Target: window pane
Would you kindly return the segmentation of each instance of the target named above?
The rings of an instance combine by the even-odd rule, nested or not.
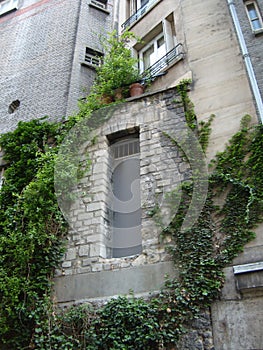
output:
[[[141,6],[143,6],[149,2],[149,0],[142,0],[141,2]]]
[[[262,24],[260,20],[260,16],[254,3],[251,3],[247,5],[247,7],[249,18],[251,22],[252,28],[255,30],[262,28]]]
[[[258,18],[256,10],[254,4],[250,4],[248,5],[247,6],[247,7],[250,19],[252,20],[253,19]]]
[[[157,47],[159,48],[163,45],[165,44],[164,37],[163,35],[162,37],[157,40]]]
[[[144,69],[146,69],[151,66],[153,59],[154,47],[153,43],[143,54],[143,57]],[[151,57],[152,56],[152,59]]]
[[[139,254],[141,251],[142,236],[141,238],[141,212],[140,189],[140,163],[139,158],[129,157],[117,163],[112,176],[113,204],[113,238],[112,247],[113,257],[118,257]]]
[[[121,137],[111,145],[112,153],[114,157],[112,165],[111,192],[111,207],[112,215],[111,219],[112,239],[109,248],[111,248],[112,257],[122,257],[141,253],[142,249],[141,220],[141,215],[140,176],[139,138],[137,134]]]
[[[252,21],[252,25],[254,30],[260,29],[261,27],[260,21],[257,19]]]

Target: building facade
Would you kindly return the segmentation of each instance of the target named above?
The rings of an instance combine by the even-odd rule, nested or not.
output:
[[[109,180],[114,172],[109,164],[111,141],[115,137],[137,130],[141,153],[140,174],[140,187],[143,194],[154,193],[154,198],[160,189],[156,175],[166,179],[164,191],[178,183],[187,174],[177,170],[185,167],[183,163],[173,170],[174,176],[165,175],[164,169],[158,174],[162,161],[155,153],[159,148],[160,136],[154,132],[170,124],[169,119],[162,117],[162,113],[148,113],[147,106],[162,105],[166,113],[169,107],[173,112],[171,128],[176,130],[181,113],[171,106],[174,99],[178,99],[175,86],[184,79],[192,79],[190,97],[194,103],[198,121],[206,121],[212,113],[216,116],[213,124],[210,145],[207,152],[208,160],[224,148],[227,141],[239,128],[241,118],[246,114],[251,115],[253,123],[258,123],[260,116],[243,54],[232,18],[228,2],[206,1],[149,1],[131,0],[115,2],[115,20],[119,33],[128,29],[143,39],[139,43],[135,40],[129,43],[134,55],[140,58],[139,68],[142,74],[145,70],[150,73],[151,83],[143,97],[133,100],[128,100],[126,105],[114,112],[111,120],[103,127],[98,130],[99,140],[95,149],[89,148],[93,158],[98,159],[86,181],[94,191],[92,204],[83,197],[82,204],[77,203],[71,219],[77,226],[70,236],[69,249],[61,270],[57,272],[56,285],[58,300],[62,303],[73,302],[95,298],[103,298],[122,293],[127,293],[131,289],[138,294],[157,290],[163,273],[176,274],[176,269],[171,269],[169,258],[164,252],[165,245],[158,242],[158,232],[153,230],[153,224],[147,214],[151,206],[149,198],[141,214],[141,250],[134,255],[119,256],[107,255],[107,241],[112,236],[108,226],[112,224],[107,208]],[[245,247],[244,252],[225,271],[227,277],[220,301],[214,302],[205,330],[213,334],[213,342],[215,349],[260,349],[263,343],[260,328],[262,317],[259,311],[262,307],[262,226],[257,231],[257,238]],[[262,70],[257,63],[257,57],[261,57],[260,46],[248,42],[256,78],[259,89]],[[241,1],[236,5],[245,16],[247,27],[243,24],[244,37],[251,35],[251,30],[248,4]],[[201,341],[203,348],[211,349],[211,342],[206,347],[204,337],[200,336],[193,341],[185,340],[180,347],[194,349]],[[251,38],[259,43],[261,30],[257,29],[256,37]],[[260,12],[260,2],[253,6]],[[199,333],[205,332],[199,329]]]

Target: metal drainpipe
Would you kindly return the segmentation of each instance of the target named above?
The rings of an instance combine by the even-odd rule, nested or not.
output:
[[[120,4],[119,0],[114,0],[113,5],[113,29],[116,30],[118,36],[120,34],[119,31],[119,10]]]
[[[230,11],[234,24],[237,34],[242,53],[249,78],[251,86],[259,113],[261,123],[263,123],[263,104],[259,89],[257,83],[252,64],[249,55],[244,38],[239,21],[236,11],[235,5],[233,0],[227,0],[229,5]]]

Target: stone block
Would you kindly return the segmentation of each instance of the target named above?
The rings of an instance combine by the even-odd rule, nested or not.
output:
[[[89,256],[90,254],[90,245],[81,245],[79,248],[79,256],[81,257],[85,256]]]
[[[68,268],[72,267],[72,262],[70,261],[64,261],[61,266],[63,267],[61,268]]]
[[[71,260],[76,259],[76,248],[69,248],[66,253],[66,260]]]

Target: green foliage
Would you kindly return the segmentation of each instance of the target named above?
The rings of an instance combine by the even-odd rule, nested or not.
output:
[[[60,126],[42,121],[32,121],[27,123],[20,122],[15,131],[1,136],[0,145],[5,151],[5,159],[8,163],[8,167],[5,173],[5,181],[1,190],[0,203],[0,296],[1,300],[0,317],[0,333],[2,341],[8,343],[8,349],[17,349],[28,343],[31,336],[33,321],[29,317],[38,299],[50,290],[51,284],[52,271],[62,256],[63,250],[61,239],[66,231],[66,225],[57,205],[53,182],[53,169],[56,156],[56,147],[51,145],[55,143],[56,134],[60,132]]]
[[[102,40],[105,54],[102,65],[97,68],[97,76],[95,84],[93,87],[93,91],[99,93],[113,96],[114,90],[120,87],[126,87],[139,79],[138,64],[138,59],[132,56],[131,51],[127,46],[127,42],[132,39],[136,39],[139,40],[132,32],[126,31],[121,35],[117,36],[116,30],[108,34],[108,36]]]
[[[160,339],[160,333],[156,310],[148,303],[142,299],[129,298],[125,297],[118,297],[117,299],[113,299],[100,310],[98,314],[98,318],[95,323],[96,345],[93,349],[112,349],[116,350],[127,349],[147,349],[151,350],[158,349],[158,343]]]
[[[136,82],[141,79],[141,78],[138,68],[138,58],[133,57],[130,49],[126,44],[132,39],[141,40],[131,32],[126,31],[118,37],[116,30],[115,30],[107,34],[107,37],[102,37],[101,41],[105,54],[103,60],[103,64],[97,68],[97,76],[89,94],[85,100],[80,101],[79,105],[80,109],[80,114],[85,116],[98,109],[114,101],[118,103],[120,102],[120,98],[116,96],[116,90],[120,88],[123,98],[128,97],[129,87],[131,83]]]
[[[184,79],[180,82],[180,84],[176,86],[177,92],[180,94],[183,105],[184,108],[186,121],[189,128],[193,130],[196,129],[196,117],[194,109],[194,105],[190,98],[189,97],[187,92],[189,91],[189,86],[192,80]]]
[[[198,131],[198,138],[204,152],[205,152],[208,146],[209,142],[209,137],[212,129],[211,128],[211,124],[215,116],[213,115],[211,115],[208,120],[207,122],[203,121],[202,120],[199,124],[200,127]]]
[[[110,301],[98,310],[96,310],[89,305],[74,306],[64,311],[54,309],[53,305],[41,304],[37,314],[37,322],[35,327],[34,344],[35,348],[40,350],[55,349],[85,349],[89,350],[110,349],[118,350],[125,349],[138,349],[152,350],[157,349],[162,336],[162,332],[159,328],[158,320],[156,310],[153,306],[142,299],[138,299],[125,297],[119,297]]]

